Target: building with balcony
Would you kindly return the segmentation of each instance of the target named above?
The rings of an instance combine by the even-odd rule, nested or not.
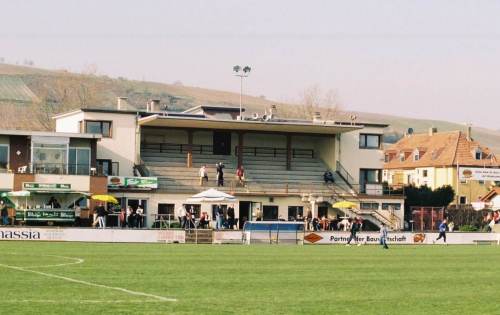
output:
[[[241,224],[244,220],[292,220],[305,215],[330,217],[340,215],[361,216],[377,225],[383,222],[397,228],[401,227],[404,199],[401,195],[391,195],[382,185],[383,150],[381,146],[383,130],[387,125],[365,123],[328,121],[317,117],[313,120],[279,118],[274,107],[269,114],[261,116],[256,114],[239,118],[239,108],[216,106],[199,106],[184,112],[172,112],[160,110],[157,101],[151,102],[146,110],[123,109],[121,98],[116,109],[96,109],[86,108],[55,116],[57,132],[72,133],[94,133],[103,136],[97,144],[96,164],[106,171],[110,179],[118,181],[124,176],[151,177],[156,179],[159,185],[142,190],[138,187],[115,187],[111,190],[124,206],[141,206],[146,210],[150,227],[152,216],[157,214],[178,216],[182,206],[193,207],[196,214],[206,210],[212,218],[212,209],[202,204],[186,204],[186,199],[203,190],[214,188],[233,194],[238,198],[238,204],[234,205],[236,217]],[[350,200],[359,204],[359,209],[352,210],[332,208],[333,203],[342,200]],[[218,186],[215,177],[215,164],[224,163],[224,186]],[[209,180],[200,185],[199,169],[203,164],[207,167]],[[245,182],[240,184],[235,175],[238,167],[245,169]],[[326,170],[332,171],[335,183],[325,183],[323,175]]]

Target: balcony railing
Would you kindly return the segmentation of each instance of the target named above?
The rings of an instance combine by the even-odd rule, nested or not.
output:
[[[192,153],[205,154],[213,154],[213,145],[191,144],[185,144],[163,143],[144,143],[144,141],[141,145],[141,149],[149,152],[168,153],[187,153],[191,151]]]
[[[271,157],[287,157],[287,149],[285,148],[268,147],[246,146],[241,146],[241,153],[245,156],[260,156]],[[314,149],[309,149],[291,148],[291,158],[299,158],[303,157],[308,158],[314,158]],[[236,145],[235,150],[235,154],[238,156],[240,152],[240,147]]]
[[[90,175],[91,171],[91,168],[89,164],[76,164],[54,163],[33,163],[30,167],[26,167],[25,173],[42,174],[69,175]],[[21,167],[21,172],[23,170]]]

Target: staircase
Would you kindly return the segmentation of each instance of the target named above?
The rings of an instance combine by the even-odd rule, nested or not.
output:
[[[185,242],[188,244],[212,244],[213,239],[212,234],[212,230],[210,229],[194,229],[190,230],[186,230],[186,235]]]

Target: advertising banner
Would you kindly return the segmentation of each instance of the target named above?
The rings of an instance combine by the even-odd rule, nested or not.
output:
[[[500,181],[500,168],[489,168],[467,167],[459,167],[459,179],[463,181],[466,180],[490,181]]]
[[[388,244],[392,244],[396,245],[403,244],[432,244],[438,236],[438,233],[422,233],[400,232],[389,232],[387,240]],[[304,239],[304,244],[331,244],[346,244],[349,238],[349,232],[306,232]],[[474,244],[478,241],[492,241],[499,242],[500,234],[496,233],[464,233],[455,232],[451,233],[447,233],[447,244]],[[380,236],[378,232],[361,232],[357,234],[357,241],[362,244],[379,244]],[[442,243],[441,239],[438,243]]]
[[[16,220],[25,221],[64,221],[73,222],[75,219],[75,215],[74,210],[68,209],[69,210],[53,209],[38,209],[34,210],[16,210]]]
[[[158,189],[158,181],[157,177],[135,177],[113,176],[108,176],[108,188],[115,189],[123,188],[134,189],[134,188],[139,189]]]
[[[9,240],[59,241],[82,242],[105,242],[128,243],[156,243],[160,242],[175,243],[185,243],[185,230],[137,230],[115,229],[93,229],[71,228],[34,228],[12,227],[0,227],[0,240]]]

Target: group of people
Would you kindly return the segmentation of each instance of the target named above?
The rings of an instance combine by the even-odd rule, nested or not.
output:
[[[224,170],[225,166],[222,162],[218,162],[215,166],[216,166],[216,182],[218,187],[224,186]],[[208,183],[209,180],[208,175],[208,170],[206,166],[207,165],[202,165],[199,170],[199,186],[203,186],[204,181]],[[244,186],[245,176],[245,171],[243,167],[244,166],[239,166],[236,171],[236,177],[238,180],[238,184],[242,186]]]
[[[311,212],[309,211],[305,217],[300,214],[297,215],[297,217],[289,217],[289,221],[303,221],[305,224],[305,229],[311,231],[350,231],[354,220],[350,218],[346,217],[337,217],[339,216],[332,217],[320,216],[313,217]],[[359,217],[360,218],[355,218],[360,225],[360,231],[363,226],[363,219]]]
[[[495,224],[500,224],[500,210],[495,210],[497,211],[490,212],[485,216],[484,220],[487,225],[487,229],[490,231],[494,229]]]
[[[118,214],[118,221],[119,227],[124,228],[144,228],[144,209],[139,205],[136,210],[129,205],[126,209],[122,208]],[[108,211],[102,202],[99,202],[94,209],[92,226],[102,228],[102,229],[106,228],[106,224],[108,215],[113,214],[113,211]]]
[[[209,214],[205,211],[201,211],[197,219],[196,214],[192,205],[188,208],[184,204],[180,210],[180,214],[178,218],[182,229],[204,228],[208,228],[210,220]],[[213,218],[215,218],[215,230],[228,229],[234,229],[234,227],[237,223],[237,219],[235,217],[235,212],[234,205],[229,206],[225,210],[222,205],[215,205],[213,212]]]

